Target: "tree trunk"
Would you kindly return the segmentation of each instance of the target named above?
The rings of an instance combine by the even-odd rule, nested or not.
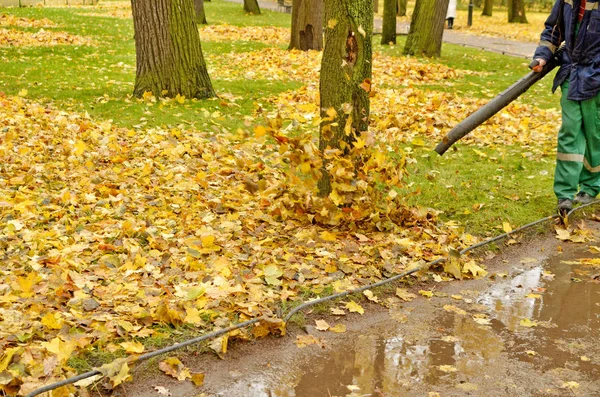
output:
[[[141,98],[145,92],[152,92],[155,97],[167,96],[174,97],[178,94],[190,98],[206,98],[215,96],[203,56],[198,31],[194,19],[194,7],[193,0],[131,0],[134,25],[137,65],[134,95]]]
[[[379,0],[373,0],[373,7],[374,13],[378,13],[379,11]]]
[[[384,0],[383,9],[382,34],[381,44],[384,45],[392,44],[396,44],[396,16],[397,0]]]
[[[256,15],[261,14],[260,8],[257,0],[244,0],[244,12]]]
[[[406,16],[407,10],[407,0],[397,0],[397,16]]]
[[[320,84],[320,105],[323,121],[320,127],[319,147],[322,152],[327,148],[340,149],[347,152],[362,132],[368,129],[370,106],[369,94],[372,74],[372,50],[373,10],[372,0],[325,0],[325,21],[329,21],[325,30],[325,46],[321,65]],[[332,190],[330,177],[324,166],[322,177],[318,182],[319,196],[326,197]]]
[[[299,49],[304,51],[311,50],[323,50],[323,24],[324,4],[323,0],[294,0],[292,8],[292,20],[291,39],[289,49]]]
[[[424,55],[428,57],[439,57],[441,54],[441,46],[444,26],[449,0],[416,0],[415,8],[411,20],[410,29],[404,49],[404,55]]]
[[[194,0],[195,10],[196,14],[196,23],[199,24],[207,24],[204,7],[204,0]]]
[[[526,18],[525,9],[525,0],[508,0],[508,23],[528,23]]]
[[[484,6],[482,14],[482,16],[492,16],[493,6],[494,0],[485,0],[484,2]]]

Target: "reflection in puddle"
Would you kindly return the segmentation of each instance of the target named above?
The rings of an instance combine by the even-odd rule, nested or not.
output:
[[[600,385],[595,382],[600,376],[600,288],[591,276],[577,283],[572,280],[574,273],[581,277],[591,272],[589,268],[561,263],[566,257],[557,257],[545,264],[496,280],[488,290],[478,296],[473,304],[459,303],[468,314],[455,313],[441,310],[434,324],[410,324],[414,328],[424,327],[422,335],[406,336],[396,329],[396,323],[391,322],[380,328],[366,330],[364,335],[347,335],[346,342],[326,350],[324,354],[312,356],[309,362],[286,369],[285,375],[270,379],[273,374],[257,374],[253,381],[245,384],[249,389],[245,395],[253,397],[406,396],[427,396],[426,391],[438,391],[442,396],[474,395],[600,395]],[[585,386],[581,391],[560,389],[564,382],[577,379]],[[531,320],[535,326],[523,327],[522,319]],[[590,256],[582,249],[575,257]],[[476,322],[477,318],[490,318],[490,322]]]

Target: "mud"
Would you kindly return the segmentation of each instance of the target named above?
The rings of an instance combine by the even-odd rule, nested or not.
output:
[[[127,396],[158,396],[155,386],[163,386],[174,396],[272,397],[386,396],[600,396],[600,261],[596,242],[581,244],[560,241],[551,235],[511,248],[486,263],[489,274],[483,279],[419,285],[420,289],[435,291],[430,300],[420,296],[409,302],[390,299],[387,308],[375,305],[368,308],[363,316],[353,314],[338,319],[326,318],[330,325],[345,323],[348,331],[339,334],[319,331],[312,325],[294,330],[284,338],[271,338],[235,346],[223,360],[208,356],[200,358],[186,357],[182,359],[193,371],[206,373],[205,384],[198,388],[187,382],[178,382],[162,375],[145,378],[143,374],[137,374],[135,383],[121,390]],[[294,344],[297,335],[314,334],[322,343],[300,348]],[[600,236],[600,226],[592,221],[587,226]],[[310,316],[310,325],[323,316]],[[581,264],[583,257],[592,263]]]

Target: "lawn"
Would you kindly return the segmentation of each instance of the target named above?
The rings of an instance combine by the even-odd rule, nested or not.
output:
[[[131,354],[147,351],[193,335],[263,315],[270,317],[311,297],[349,290],[446,256],[449,251],[554,213],[552,189],[555,137],[559,121],[558,96],[550,94],[551,78],[544,80],[441,157],[431,150],[455,124],[528,72],[526,60],[445,44],[439,60],[402,57],[403,36],[394,47],[380,45],[375,37],[370,130],[359,138],[366,150],[356,159],[360,167],[341,159],[332,168],[340,182],[331,198],[318,198],[315,193],[315,177],[321,168],[317,145],[320,116],[318,100],[320,52],[286,51],[291,16],[267,11],[259,16],[245,15],[240,4],[216,0],[205,3],[209,26],[199,27],[203,52],[218,99],[134,98],[135,50],[128,1],[105,1],[94,7],[0,9],[0,68],[0,245],[4,251],[0,290],[0,372],[10,372],[0,389],[22,392]],[[422,279],[453,280],[440,269],[431,269]],[[268,334],[270,329],[254,328],[252,335],[238,334],[239,338]],[[358,299],[350,298],[345,309],[357,312]],[[479,275],[463,268],[466,277]]]

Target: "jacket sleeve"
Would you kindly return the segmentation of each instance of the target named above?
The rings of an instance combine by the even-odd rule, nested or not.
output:
[[[563,14],[564,0],[556,0],[556,1],[549,16],[545,22],[545,28],[541,34],[539,43],[534,55],[533,59],[541,58],[547,61],[551,58],[564,39],[564,21]]]

